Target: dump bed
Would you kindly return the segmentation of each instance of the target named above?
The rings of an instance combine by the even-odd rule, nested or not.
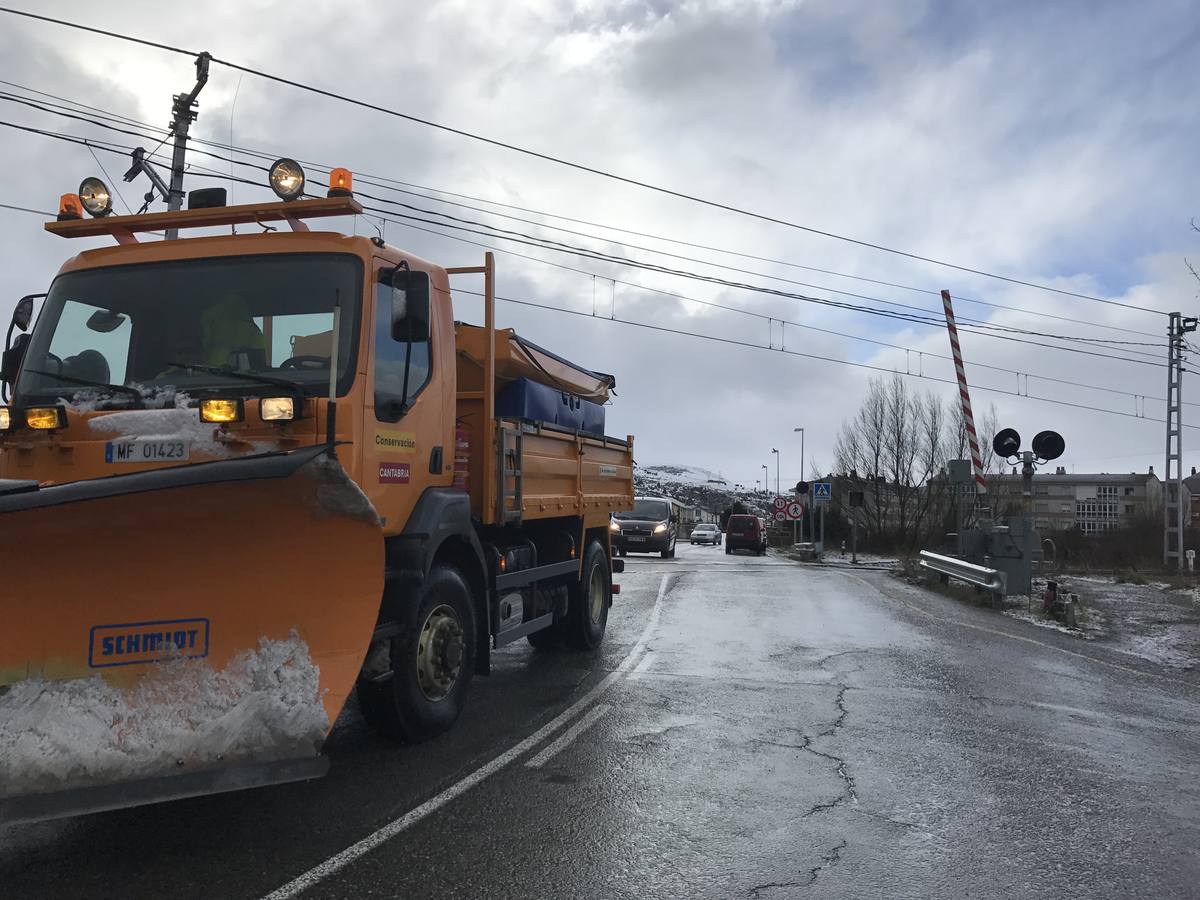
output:
[[[505,524],[554,517],[579,516],[587,527],[606,526],[612,512],[633,508],[632,437],[612,438],[541,422],[494,416],[495,393],[519,377],[564,389],[591,400],[604,402],[615,381],[610,376],[584,369],[518,337],[512,330],[496,330],[489,355],[487,329],[458,324],[456,328],[457,362],[457,427],[455,457],[456,485],[469,490],[473,514],[484,524]],[[493,378],[488,378],[489,362],[493,367]],[[490,380],[491,390],[483,388]]]

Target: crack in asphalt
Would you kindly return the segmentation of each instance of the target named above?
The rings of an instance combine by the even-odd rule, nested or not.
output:
[[[837,773],[845,785],[844,791],[832,800],[815,804],[800,817],[807,818],[818,813],[830,810],[848,801],[858,804],[857,786],[853,775],[849,772],[848,765],[845,759],[834,754],[818,750],[811,746],[813,740],[804,735],[806,743],[803,749],[807,752],[835,763]],[[843,726],[848,715],[848,709],[845,703],[845,695],[849,689],[848,685],[840,685],[835,701],[839,713],[838,717],[825,729],[819,733],[817,737],[830,737]],[[843,651],[843,653],[862,651]]]
[[[848,846],[847,840],[843,838],[841,842],[823,855],[820,863],[809,870],[809,878],[805,881],[796,880],[766,883],[754,886],[749,889],[749,897],[754,898],[759,898],[763,892],[777,888],[800,887],[808,887],[813,885],[818,879],[822,870],[840,861],[842,851]]]
[[[826,737],[830,736],[841,727],[844,723],[848,713],[844,700],[846,693],[849,689],[847,685],[839,685],[839,690],[835,699],[835,703],[839,710],[839,715],[828,727],[817,735],[817,737]]]

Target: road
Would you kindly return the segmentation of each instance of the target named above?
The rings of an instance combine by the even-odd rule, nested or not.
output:
[[[329,744],[332,772],[321,781],[0,830],[0,893],[5,897],[204,897],[644,898],[927,897],[1196,896],[1200,863],[1200,680],[902,584],[884,573],[802,566],[774,557],[727,556],[720,548],[680,546],[678,559],[630,558],[600,654],[537,653],[523,643],[496,654],[494,675],[478,681],[457,730],[427,745],[399,748],[373,736],[352,708],[341,717]]]

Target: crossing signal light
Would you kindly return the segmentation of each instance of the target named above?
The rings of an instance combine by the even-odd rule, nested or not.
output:
[[[1019,433],[1013,428],[1005,428],[996,434],[992,443],[993,450],[1000,457],[1007,459],[1019,453],[1021,441]]]
[[[1038,458],[1048,461],[1059,458],[1065,450],[1065,442],[1061,435],[1056,432],[1047,430],[1040,432],[1032,439],[1032,450]]]
[[[799,481],[795,487],[795,493],[802,495],[808,494],[810,487],[809,483],[805,481]]]

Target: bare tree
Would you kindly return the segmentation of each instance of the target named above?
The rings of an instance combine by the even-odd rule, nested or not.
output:
[[[938,478],[954,440],[951,415],[937,395],[911,393],[900,375],[887,379],[872,379],[857,415],[843,423],[835,449],[835,469],[859,479],[865,502],[862,517],[868,543],[880,548],[910,550],[927,540],[933,530],[941,530],[946,491],[944,479]]]

